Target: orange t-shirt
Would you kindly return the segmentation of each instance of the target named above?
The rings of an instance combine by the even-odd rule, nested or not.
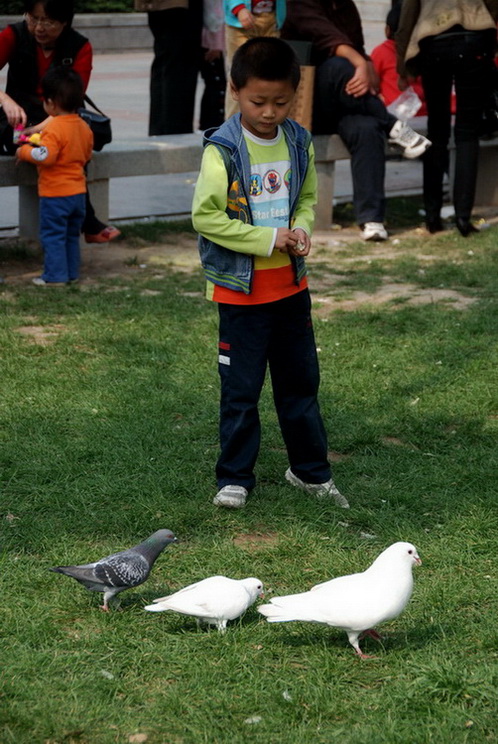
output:
[[[91,158],[93,144],[93,135],[89,127],[77,113],[60,115],[53,117],[42,132],[39,146],[23,145],[17,151],[19,159],[36,164],[38,169],[38,196],[51,197],[71,196],[86,192],[86,179],[84,171],[84,166]]]

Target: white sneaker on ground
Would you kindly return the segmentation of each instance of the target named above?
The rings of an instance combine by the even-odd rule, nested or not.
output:
[[[350,506],[347,500],[337,489],[332,479],[320,484],[313,484],[304,482],[294,474],[289,467],[285,474],[286,480],[293,485],[301,488],[314,496],[319,500],[334,499],[335,503],[342,508],[349,510]]]
[[[41,287],[59,287],[66,286],[66,282],[47,282],[41,277],[36,277],[32,279],[32,283],[36,286]]]
[[[361,236],[363,240],[370,241],[384,241],[388,239],[388,234],[383,224],[376,222],[366,222],[362,227]]]
[[[230,508],[244,508],[248,494],[248,490],[242,486],[238,485],[227,485],[221,488],[213,500],[213,504]]]
[[[397,120],[389,133],[389,144],[396,145],[403,149],[403,157],[410,159],[416,158],[423,154],[431,145],[430,140],[415,131],[405,122]]]

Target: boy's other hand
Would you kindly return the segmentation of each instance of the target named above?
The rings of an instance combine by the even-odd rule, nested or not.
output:
[[[242,8],[237,15],[237,17],[243,29],[247,31],[251,30],[255,30],[255,23],[254,18],[251,12],[246,8]]]
[[[300,228],[296,228],[293,232],[297,235],[298,239],[298,243],[293,247],[292,251],[293,255],[299,256],[303,257],[309,255],[311,248],[311,240],[308,234],[304,230]]]
[[[284,253],[290,253],[296,247],[299,241],[299,238],[296,232],[288,228],[277,228],[277,235],[274,247],[280,251]]]

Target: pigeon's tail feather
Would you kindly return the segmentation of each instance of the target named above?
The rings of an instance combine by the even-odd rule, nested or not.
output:
[[[157,604],[151,604],[144,607],[145,610],[153,612],[161,612],[166,610],[169,609],[169,608],[160,603],[159,604],[155,603]]]
[[[272,600],[272,604],[267,604],[261,605],[257,608],[260,613],[265,616],[268,622],[280,622],[303,621],[313,621],[317,619],[312,615],[315,613],[310,613],[305,606],[293,605],[289,604],[281,607]]]

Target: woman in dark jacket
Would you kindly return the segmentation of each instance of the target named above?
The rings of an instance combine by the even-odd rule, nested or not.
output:
[[[456,111],[454,133],[456,151],[453,196],[457,229],[465,237],[477,230],[471,221],[477,179],[479,148],[479,128],[486,99],[491,89],[494,65],[493,60],[496,43],[496,23],[498,19],[498,0],[403,0],[400,22],[396,36],[400,88],[406,87],[410,79],[421,73],[428,114],[428,136],[432,142],[431,150],[424,159],[424,197],[427,228],[432,234],[443,229],[440,215],[443,198],[443,178],[449,163],[448,146],[451,130],[451,98],[453,84],[456,92]]]
[[[19,125],[28,128],[29,133],[42,130],[46,117],[42,101],[41,80],[50,67],[61,65],[69,66],[79,73],[86,91],[92,68],[92,49],[88,40],[71,27],[74,11],[72,0],[26,0],[25,5],[25,16],[22,22],[9,25],[0,33],[0,69],[8,64],[6,91],[0,91],[0,154],[12,154],[16,151],[13,139],[13,129]],[[99,221],[87,196],[86,218],[82,228],[87,242],[100,243],[107,242],[119,235],[120,231]]]

